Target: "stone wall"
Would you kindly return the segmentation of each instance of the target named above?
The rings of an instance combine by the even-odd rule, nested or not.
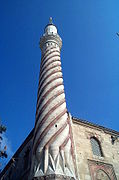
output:
[[[111,180],[115,179],[114,180],[118,179],[119,180],[119,141],[117,137],[113,143],[112,141],[112,137],[116,137],[119,136],[119,135],[110,131],[105,130],[99,127],[94,127],[93,125],[89,125],[86,123],[81,122],[77,120],[73,120],[73,125],[72,123],[73,129],[73,134],[75,141],[76,149],[77,163],[80,180],[95,180],[99,178],[101,180],[107,180],[110,178]],[[99,140],[103,156],[97,156],[93,154],[92,148],[90,140],[91,137],[94,137]],[[100,176],[101,177],[96,177],[96,176]]]
[[[6,166],[3,170],[0,175],[0,179],[3,180],[28,180],[29,173],[30,169],[31,159],[32,152],[31,154],[32,145],[33,129],[29,135],[28,135],[26,139],[16,152]]]

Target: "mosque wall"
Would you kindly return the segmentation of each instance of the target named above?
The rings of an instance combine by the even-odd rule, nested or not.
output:
[[[80,176],[80,180],[106,180],[110,179],[113,180],[119,179],[119,133],[107,129],[99,126],[98,125],[94,125],[90,123],[85,122],[85,123],[79,120],[79,122],[75,118],[73,121],[73,134],[75,142],[76,148],[77,163],[79,176]],[[97,140],[97,145],[96,143]]]

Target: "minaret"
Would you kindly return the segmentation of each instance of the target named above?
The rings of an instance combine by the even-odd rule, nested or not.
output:
[[[31,170],[31,179],[46,179],[50,180],[59,179],[57,180],[63,179],[67,180],[71,179],[73,180],[78,179],[76,173],[76,164],[74,152],[74,147],[72,135],[72,131],[70,117],[67,111],[66,104],[61,66],[60,52],[62,45],[62,40],[58,34],[56,26],[52,22],[52,18],[50,18],[49,24],[45,27],[45,31],[43,35],[40,40],[40,46],[42,54],[40,70],[39,84],[38,91],[37,104],[36,115],[35,128],[33,142],[33,146]]]

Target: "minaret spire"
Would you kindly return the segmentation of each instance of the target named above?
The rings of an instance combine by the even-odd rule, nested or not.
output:
[[[73,140],[72,138],[70,118],[67,111],[65,97],[64,89],[62,72],[61,65],[60,52],[62,45],[62,41],[59,35],[58,35],[56,26],[52,22],[52,18],[50,18],[49,24],[45,27],[45,31],[43,35],[40,40],[40,46],[42,54],[40,70],[39,84],[38,91],[37,103],[36,114],[35,128],[33,142],[33,153],[31,169],[31,179],[46,179],[50,180],[57,179],[63,179],[67,180],[71,179],[73,180],[77,179],[76,174],[76,164],[74,154]]]
[[[53,21],[51,16],[49,19],[49,24],[53,24]]]

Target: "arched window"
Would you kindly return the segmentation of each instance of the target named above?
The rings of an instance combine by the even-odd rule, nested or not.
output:
[[[94,137],[91,137],[90,139],[92,148],[93,154],[99,156],[103,156],[103,155],[99,141]]]

